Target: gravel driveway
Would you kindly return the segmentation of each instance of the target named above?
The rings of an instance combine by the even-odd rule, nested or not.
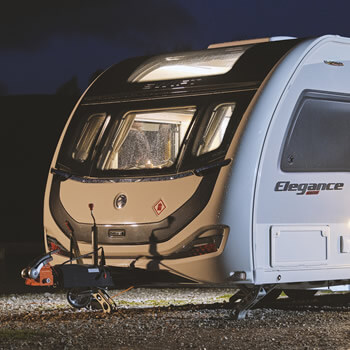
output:
[[[350,349],[350,305],[313,307],[288,310],[262,308],[249,311],[245,320],[236,321],[231,318],[231,313],[227,301],[233,290],[215,289],[134,289],[115,298],[118,305],[117,311],[111,314],[104,314],[100,311],[90,310],[74,310],[67,304],[65,294],[59,293],[12,295],[0,296],[0,349],[177,349],[346,349]],[[111,291],[112,296],[120,291]]]

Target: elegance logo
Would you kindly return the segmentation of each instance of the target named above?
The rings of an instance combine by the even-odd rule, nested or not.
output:
[[[275,186],[274,191],[279,192],[296,192],[297,195],[319,195],[320,191],[324,191],[343,190],[344,186],[344,183],[299,183],[301,184],[295,183],[291,183],[288,181],[278,181]]]

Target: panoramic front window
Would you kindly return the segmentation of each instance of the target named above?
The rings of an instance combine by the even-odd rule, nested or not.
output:
[[[125,115],[120,122],[115,124],[104,145],[97,164],[98,170],[125,170],[163,168],[172,166],[176,160],[181,146],[192,119],[195,112],[195,107],[184,107],[147,111],[140,111],[130,112]]]
[[[243,114],[255,91],[251,90],[220,94],[222,93],[181,97],[173,96],[168,99],[152,99],[111,103],[82,104],[78,107],[65,134],[58,156],[56,165],[57,169],[64,171],[76,176],[109,178],[114,177],[139,176],[143,177],[167,174],[175,174],[199,168],[224,158]]]

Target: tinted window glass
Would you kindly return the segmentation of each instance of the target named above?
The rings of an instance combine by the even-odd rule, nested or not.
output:
[[[176,108],[148,111],[142,111],[130,112],[123,117],[120,123],[116,123],[114,128],[107,139],[98,161],[97,168],[101,170],[126,170],[150,168],[160,168],[169,167],[173,165],[176,159],[185,136],[195,112],[195,107],[184,107],[182,108]]]
[[[82,162],[86,161],[88,157],[92,147],[97,137],[103,123],[106,117],[105,112],[100,114],[95,114],[90,116],[84,126],[82,130],[80,135],[76,141],[72,154],[72,158],[77,161]]]
[[[229,103],[217,106],[213,111],[206,129],[201,139],[197,152],[197,156],[207,153],[216,149],[220,146],[223,140],[226,130],[235,107],[235,103]]]
[[[300,101],[286,141],[282,156],[281,165],[282,170],[288,172],[342,171],[350,171],[350,97],[338,96],[332,96],[328,94],[314,93],[308,93],[304,94]]]

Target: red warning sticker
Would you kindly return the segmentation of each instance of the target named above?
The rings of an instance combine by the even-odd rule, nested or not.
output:
[[[161,199],[155,203],[153,207],[154,212],[158,215],[160,215],[166,208],[166,206],[162,199]]]

